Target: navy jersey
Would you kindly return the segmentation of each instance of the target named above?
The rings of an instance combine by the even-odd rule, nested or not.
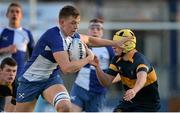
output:
[[[16,29],[8,27],[9,28],[0,28],[0,48],[8,47],[8,46],[13,44],[16,45],[17,49],[17,52],[12,54],[6,53],[1,53],[0,56],[0,62],[3,58],[7,57],[11,57],[15,59],[17,63],[18,67],[17,71],[17,75],[18,77],[20,73],[24,67],[24,66],[26,59],[25,60],[26,56],[27,49],[32,50],[34,46],[34,41],[32,35],[30,31],[26,29],[21,27]]]
[[[80,34],[76,33],[71,37],[65,37],[63,33],[60,29],[59,27],[54,27],[50,29],[49,29],[41,36],[36,45],[34,49],[31,57],[28,61],[22,73],[24,78],[28,80],[29,81],[37,81],[46,80],[54,75],[58,74],[58,65],[53,56],[54,51],[55,52],[62,51],[66,51],[69,44],[72,40],[74,38],[80,38]]]
[[[127,90],[134,87],[137,78],[137,74],[139,71],[143,71],[147,72],[147,80],[144,86],[136,95],[132,100],[134,102],[140,103],[145,105],[145,104],[149,105],[150,104],[158,104],[160,101],[158,90],[157,78],[156,73],[153,67],[145,57],[145,56],[135,50],[133,50],[128,56],[128,61],[124,61],[122,58],[117,56],[113,58],[113,59],[110,65],[107,73],[113,76],[115,76],[119,73],[121,77],[121,80],[125,90]]]
[[[78,72],[77,77],[75,81],[76,84],[81,87],[87,90],[88,91],[98,93],[102,93],[106,91],[106,88],[104,87],[100,84],[96,75],[96,72],[94,66],[93,66],[89,64],[88,64],[85,66]],[[112,47],[108,46],[106,47],[95,47],[91,48],[92,52],[96,55],[100,62],[100,67],[105,71],[107,71],[108,68],[111,60],[114,56],[114,49],[113,51]]]
[[[13,84],[5,85],[1,85],[1,82],[0,85],[0,97],[4,97],[5,98],[7,96],[12,96],[11,103],[15,105],[16,103],[15,98],[16,100],[16,91],[15,82],[11,83]]]

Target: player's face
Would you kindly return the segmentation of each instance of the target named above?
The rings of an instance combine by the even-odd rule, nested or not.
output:
[[[65,19],[61,19],[60,21],[60,25],[66,36],[71,36],[76,32],[77,32],[79,26],[80,20],[80,16],[79,16],[76,18],[72,16],[69,17]]]
[[[113,47],[115,54],[116,55],[121,56],[122,52],[123,52],[123,49],[119,47]]]
[[[3,69],[2,68],[1,72],[3,79],[4,82],[5,80],[5,83],[9,84],[13,83],[14,80],[16,75],[17,67],[18,66],[13,66],[5,65]]]
[[[99,24],[98,26],[98,22],[97,25],[93,25],[89,26],[88,31],[88,35],[96,37],[102,37],[103,35],[103,29]]]
[[[12,26],[17,25],[18,25],[19,25],[22,18],[22,12],[21,8],[15,6],[11,6],[13,7],[10,7],[8,12],[7,13],[7,17],[9,20],[10,27],[12,24]],[[19,27],[20,26],[18,26],[18,27]]]

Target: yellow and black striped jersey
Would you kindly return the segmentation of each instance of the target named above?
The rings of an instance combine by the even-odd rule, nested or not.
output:
[[[158,90],[157,77],[156,73],[153,67],[149,62],[146,57],[134,49],[128,55],[128,60],[126,61],[122,59],[124,58],[117,56],[115,56],[112,60],[108,70],[107,73],[113,76],[115,76],[118,74],[120,74],[122,83],[124,87],[125,91],[126,90],[133,88],[136,82],[137,78],[137,73],[140,71],[145,71],[147,74],[147,79],[145,84],[143,88],[136,94],[135,98],[132,99],[132,101],[134,101],[142,103],[145,101],[147,101],[144,103],[155,101],[160,101]]]

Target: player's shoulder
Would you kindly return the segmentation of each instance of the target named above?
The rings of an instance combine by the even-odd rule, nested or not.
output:
[[[59,35],[60,29],[56,26],[54,27],[52,27],[46,30],[44,34],[47,35],[53,36],[54,35]]]
[[[140,60],[146,59],[144,55],[141,53],[137,51],[137,52],[134,53],[134,57],[132,58]]]
[[[139,64],[150,64],[150,63],[146,56],[139,52],[136,52],[134,55],[134,61]]]
[[[28,35],[32,35],[31,30],[24,27],[22,27],[22,32],[26,32]]]
[[[2,92],[1,91],[0,95],[2,95],[6,96],[11,94],[12,90],[12,85],[0,85],[0,89]]]
[[[50,28],[46,31],[54,32],[52,31],[58,31],[59,33],[60,29],[56,26]]]

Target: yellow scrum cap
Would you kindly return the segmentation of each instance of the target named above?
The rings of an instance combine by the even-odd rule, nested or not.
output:
[[[129,29],[122,29],[118,31],[117,31],[114,36],[113,39],[113,40],[118,41],[122,40],[123,37],[133,37],[133,38],[125,42],[121,47],[122,49],[123,47],[123,52],[126,53],[132,50],[136,47],[136,38],[133,32]]]

